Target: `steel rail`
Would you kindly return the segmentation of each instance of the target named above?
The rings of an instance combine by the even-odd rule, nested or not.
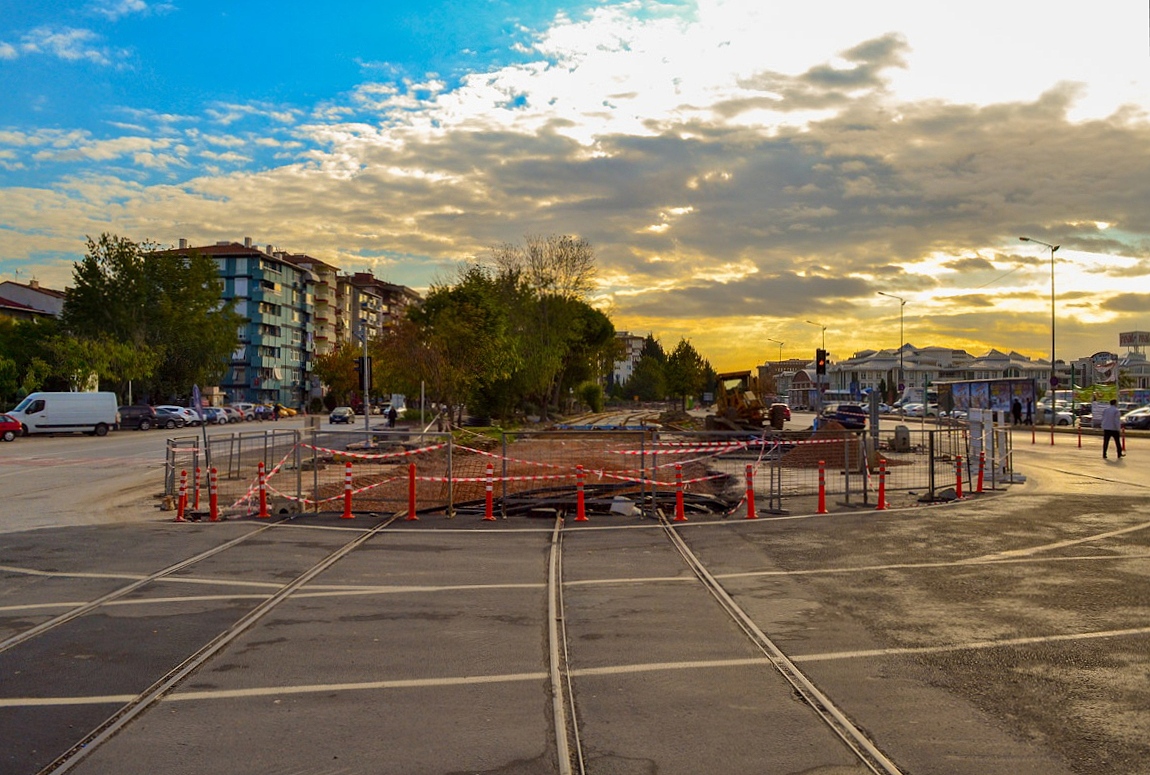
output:
[[[852,751],[869,770],[877,775],[903,775],[901,770],[874,745],[866,736],[783,652],[755,623],[706,568],[667,519],[660,509],[659,519],[665,533],[699,580],[750,639],[764,654],[776,669],[792,686],[797,693]]]
[[[71,748],[41,770],[37,775],[57,775],[68,772],[102,744],[125,728],[151,706],[228,645],[306,584],[391,524],[400,517],[395,516],[364,532],[302,573],[195,652],[74,744]]]
[[[231,548],[285,521],[281,519],[276,522],[261,526],[255,530],[162,569],[74,608],[0,642],[0,653],[86,614],[112,601],[122,598],[148,584],[168,576]]]

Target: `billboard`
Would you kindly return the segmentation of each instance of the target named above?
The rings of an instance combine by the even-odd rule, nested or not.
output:
[[[1150,332],[1144,331],[1134,331],[1130,332],[1121,332],[1119,335],[1119,346],[1129,348],[1150,346]]]

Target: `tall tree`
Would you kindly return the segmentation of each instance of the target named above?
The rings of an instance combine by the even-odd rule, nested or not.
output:
[[[688,397],[699,396],[706,384],[706,373],[707,363],[686,338],[682,338],[667,359],[665,366],[666,382],[668,393],[682,398],[682,408],[686,410]]]
[[[238,330],[243,318],[236,314],[231,303],[221,303],[223,285],[212,259],[196,254],[182,255],[173,251],[157,251],[151,243],[138,244],[127,239],[103,233],[97,241],[89,238],[87,254],[73,269],[73,286],[66,291],[63,322],[73,333],[95,339],[102,335],[132,347],[151,350],[158,365],[147,380],[146,390],[158,396],[186,395],[193,384],[214,384],[223,376],[229,356],[238,344]]]

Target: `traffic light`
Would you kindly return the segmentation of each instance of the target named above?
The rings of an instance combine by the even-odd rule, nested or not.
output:
[[[825,375],[827,372],[827,352],[823,349],[820,348],[816,350],[816,374],[821,375]]]
[[[370,356],[364,357],[362,356],[355,359],[354,368],[357,375],[357,386],[362,387],[366,379],[367,384],[370,386],[371,382],[371,375],[372,365]]]

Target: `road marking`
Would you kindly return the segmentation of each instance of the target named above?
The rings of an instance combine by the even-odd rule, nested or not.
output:
[[[495,675],[386,680],[366,682],[257,687],[231,690],[178,691],[163,698],[161,702],[240,699],[334,692],[447,687],[548,680],[548,672],[540,671]],[[1111,638],[1150,636],[1150,627],[972,642],[946,645],[832,652],[787,656],[796,663],[887,657],[1004,648]],[[570,672],[575,677],[615,676],[664,671],[712,669],[753,666],[766,666],[773,663],[766,657],[647,663],[576,669]],[[137,695],[97,695],[78,697],[0,698],[0,708],[89,705],[131,702]]]
[[[1054,543],[1007,551],[970,559],[967,563],[976,563],[1006,558],[1022,557],[1054,549],[1059,549],[1143,530],[1150,527],[1150,521],[1137,525],[1075,539],[1069,539]]]

